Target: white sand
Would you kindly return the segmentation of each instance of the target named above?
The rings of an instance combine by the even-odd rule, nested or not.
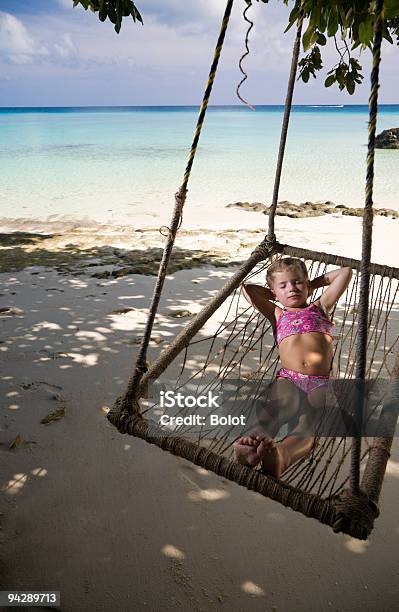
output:
[[[0,542],[1,560],[0,585],[2,589],[61,590],[62,611],[188,610],[337,611],[389,612],[397,607],[398,594],[399,492],[399,448],[397,442],[390,460],[382,498],[380,516],[368,544],[333,534],[330,529],[133,438],[119,435],[105,418],[104,407],[110,406],[125,384],[130,372],[155,278],[133,275],[110,281],[81,276],[62,276],[47,268],[31,268],[18,273],[2,273],[1,306],[15,309],[0,317],[1,393],[1,531]],[[358,257],[361,231],[358,218],[324,217],[312,219],[277,219],[278,238],[293,244]],[[221,267],[183,270],[169,277],[160,308],[161,323],[171,308],[178,306],[196,311],[232,271]],[[399,221],[377,218],[372,260],[399,266],[397,240]],[[231,226],[259,229],[266,217],[235,211],[238,216]],[[215,236],[185,236],[180,246],[215,247]],[[65,417],[46,426],[39,421],[50,412],[65,407]],[[236,241],[230,248],[234,255],[251,248]],[[184,322],[183,318],[168,324],[173,336]],[[18,434],[21,440],[15,451],[8,448]],[[135,309],[120,315],[114,311],[130,307]],[[160,348],[152,342],[150,358]],[[226,238],[217,236],[219,247]],[[217,218],[211,227],[219,228]]]

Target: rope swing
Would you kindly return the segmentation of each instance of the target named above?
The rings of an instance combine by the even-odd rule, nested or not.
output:
[[[237,412],[247,409],[239,403],[239,392],[250,380],[260,397],[264,380],[275,372],[278,361],[270,323],[250,306],[243,311],[240,305],[241,284],[269,267],[270,263],[286,255],[304,260],[311,274],[317,276],[324,273],[329,265],[348,266],[354,271],[353,280],[343,297],[345,305],[335,309],[339,339],[334,352],[333,373],[338,379],[364,382],[366,378],[399,380],[399,337],[388,333],[390,315],[399,296],[399,269],[370,262],[372,238],[374,156],[382,33],[384,24],[384,1],[376,0],[371,83],[365,207],[364,211],[361,261],[282,244],[276,240],[274,224],[299,55],[303,15],[298,20],[285,105],[267,235],[248,258],[209,302],[184,328],[148,368],[147,351],[176,234],[180,226],[191,172],[234,0],[228,0],[181,187],[175,197],[175,205],[145,329],[136,364],[124,395],[117,400],[107,419],[121,431],[140,438],[206,469],[330,526],[337,532],[343,532],[359,539],[367,539],[378,515],[378,502],[393,437],[388,433],[368,441],[360,437],[319,437],[310,454],[290,466],[280,479],[265,475],[261,470],[248,467],[232,460],[232,440],[226,431],[216,428],[190,439],[176,432],[172,435],[159,428],[146,414],[150,409],[142,406],[149,384],[158,379],[177,358],[180,374],[174,384],[177,391],[189,382],[207,390],[217,391],[224,388],[230,380],[239,381],[237,392]],[[226,314],[214,333],[204,336],[203,326],[223,304],[226,308]],[[381,417],[395,424],[399,404],[395,397],[382,407]],[[247,56],[250,25],[245,42]],[[360,409],[358,426],[364,417]],[[364,469],[362,481],[360,477],[362,465]]]

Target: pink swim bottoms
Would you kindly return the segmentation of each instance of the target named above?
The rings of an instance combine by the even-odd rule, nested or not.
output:
[[[326,387],[328,384],[329,376],[323,376],[309,375],[305,374],[295,371],[284,368],[282,368],[276,373],[276,378],[285,378],[290,380],[300,389],[305,393],[308,394],[318,388]]]

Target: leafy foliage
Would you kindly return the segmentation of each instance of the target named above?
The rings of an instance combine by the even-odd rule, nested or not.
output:
[[[85,10],[89,9],[93,12],[98,14],[100,21],[104,22],[107,18],[114,24],[116,33],[120,32],[123,17],[127,17],[132,16],[133,21],[143,22],[141,15],[132,0],[73,0],[73,8],[81,4]]]
[[[321,48],[326,45],[327,39],[333,39],[339,59],[336,65],[328,71],[324,86],[329,87],[336,83],[340,90],[346,89],[349,94],[353,94],[357,85],[362,81],[362,67],[358,60],[352,56],[354,52],[360,53],[372,47],[374,21],[376,0],[297,0],[282,0],[288,6],[292,6],[286,32],[303,17],[304,23],[302,38],[303,49],[306,55],[299,61],[299,77],[305,82],[309,81],[310,76],[316,77],[316,73],[323,68]],[[99,20],[104,21],[108,18],[115,26],[115,30],[119,33],[123,18],[131,15],[134,21],[143,22],[141,15],[132,0],[72,0],[74,6],[81,5],[85,8],[99,13]],[[390,43],[399,45],[399,0],[384,0],[385,19],[383,36]],[[267,5],[270,0],[256,0]],[[255,0],[244,0],[250,6]]]
[[[298,66],[300,70],[299,76],[305,83],[309,81],[310,74],[311,75],[316,78],[316,70],[320,70],[322,67],[322,59],[320,49],[318,45],[314,45],[310,53],[305,57],[299,61]]]
[[[303,48],[306,54],[299,62],[300,71],[299,76],[306,83],[309,79],[309,75],[316,76],[316,72],[323,67],[320,47],[325,45],[327,38],[333,38],[339,59],[336,65],[328,71],[324,86],[329,87],[336,83],[340,90],[346,89],[349,94],[353,94],[357,84],[361,83],[363,78],[361,65],[357,59],[353,57],[353,53],[357,50],[359,54],[368,48],[372,49],[373,33],[375,17],[375,0],[331,0],[327,3],[323,0],[296,0],[289,16],[289,22],[286,31],[296,24],[302,15],[306,24],[302,38]],[[394,37],[399,46],[399,0],[384,0],[385,16],[383,37],[390,43],[394,43]],[[284,0],[285,5],[289,5],[289,0]]]

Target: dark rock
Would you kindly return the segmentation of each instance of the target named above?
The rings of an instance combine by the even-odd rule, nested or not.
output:
[[[376,136],[375,141],[375,147],[383,149],[399,149],[399,128],[393,128],[382,131],[379,135]]]
[[[379,208],[373,210],[374,215],[379,216],[390,217],[394,219],[399,217],[399,212],[392,209],[377,209]],[[349,208],[342,211],[342,215],[362,217],[364,212],[364,208]]]
[[[353,216],[362,217],[363,215],[363,209],[361,208],[347,208],[344,210],[342,210],[342,215],[349,216]]]
[[[265,211],[267,207],[263,204],[259,202],[252,202],[254,203],[246,202],[235,202],[237,203],[232,203],[227,205],[226,207],[229,208],[237,208],[243,210],[254,212],[263,212]]]
[[[342,204],[336,205],[331,201],[316,201],[318,202],[307,201],[300,204],[295,204],[289,201],[279,201],[276,210],[276,216],[286,216],[290,218],[301,218],[314,217],[341,213],[341,215],[363,217],[363,208],[351,208]],[[245,210],[254,211],[256,207],[263,207],[256,210],[268,216],[271,207],[266,207],[260,203],[239,202],[237,203],[228,205],[228,207],[237,207]],[[374,214],[376,215],[394,218],[399,218],[399,211],[383,208],[381,209],[374,209]]]
[[[284,202],[279,202],[276,211],[276,216],[287,216],[290,218],[301,218],[321,216],[325,214],[326,207],[324,203],[316,203],[309,201],[296,205],[292,203],[287,201],[282,201]]]
[[[399,212],[395,210],[383,208],[384,209],[375,209],[375,213],[379,215],[380,216],[382,216],[394,218],[399,218]]]
[[[263,203],[259,202],[252,202],[251,204],[252,210],[258,209],[256,210],[260,212],[266,209],[266,207]]]
[[[174,318],[184,318],[193,316],[193,313],[188,310],[180,310],[176,311],[170,311],[168,314],[168,316],[170,316]]]
[[[324,214],[314,210],[300,210],[286,215],[290,218],[305,218],[321,216]]]

